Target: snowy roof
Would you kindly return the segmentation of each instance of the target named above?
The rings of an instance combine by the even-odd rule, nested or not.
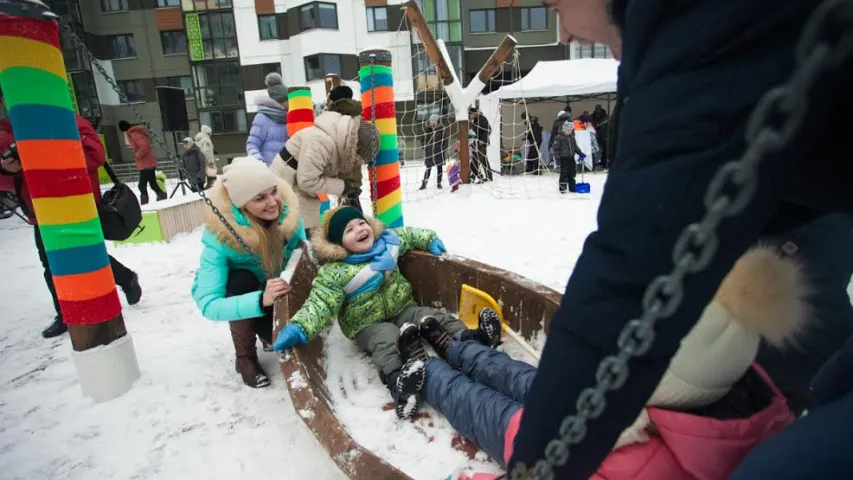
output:
[[[501,99],[569,96],[598,94],[616,92],[619,62],[613,59],[578,59],[558,61],[539,61],[529,73],[517,82],[500,88],[497,93]]]

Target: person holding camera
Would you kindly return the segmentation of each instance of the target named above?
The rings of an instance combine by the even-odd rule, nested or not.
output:
[[[67,327],[63,321],[58,298],[54,285],[44,246],[34,212],[32,201],[23,172],[12,127],[9,118],[0,119],[0,174],[13,176],[15,182],[16,192],[22,210],[34,228],[34,238],[40,261],[44,269],[44,278],[51,295],[56,315],[53,322],[41,333],[44,338],[51,338],[61,335],[67,331]],[[100,183],[98,175],[98,168],[104,165],[106,156],[104,148],[97,133],[91,124],[81,116],[76,115],[77,126],[80,136],[93,193],[96,204],[101,202]],[[142,293],[137,274],[110,256],[110,262],[116,284],[121,287],[129,304],[134,305],[140,301]],[[2,91],[0,91],[0,106],[6,109]]]

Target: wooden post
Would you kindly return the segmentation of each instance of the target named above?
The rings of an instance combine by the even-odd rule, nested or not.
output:
[[[487,83],[514,49],[518,42],[511,36],[506,36],[468,87],[464,88],[460,85],[453,72],[438,43],[429,28],[415,0],[408,0],[403,6],[412,30],[417,32],[431,61],[435,64],[445,90],[456,110],[456,119],[458,126],[458,138],[459,146],[458,159],[460,166],[460,176],[463,183],[470,183],[469,129],[468,114],[468,109]]]
[[[441,54],[436,40],[428,26],[426,21],[415,0],[410,0],[403,4],[403,8],[409,21],[411,29],[416,31],[419,36],[430,59],[437,67],[438,74],[445,86],[454,83],[454,77],[451,69],[448,65],[445,59]]]
[[[379,133],[379,148],[374,160],[368,164],[369,182],[371,186],[371,197],[374,215],[390,228],[396,228],[404,225],[403,215],[396,113],[391,51],[380,49],[361,51],[359,55],[359,75],[362,93],[363,119],[374,123]],[[375,118],[371,118],[371,111],[375,111]]]
[[[72,355],[83,394],[101,402],[126,393],[140,374],[133,343],[125,328],[118,296],[100,222],[67,82],[67,76],[60,47],[57,17],[40,2],[16,3],[2,3],[0,10],[0,80],[17,145],[24,178],[33,200],[33,207],[46,253],[63,320],[68,325],[73,351]]]

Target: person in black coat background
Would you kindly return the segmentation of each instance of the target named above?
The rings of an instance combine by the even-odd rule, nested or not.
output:
[[[548,148],[552,149],[557,135],[564,122],[567,120],[571,120],[571,111],[561,110],[557,115],[557,116],[553,123]]]
[[[476,145],[474,151],[475,158],[469,159],[471,176],[479,178],[481,182],[489,181],[493,180],[493,176],[487,156],[487,149],[491,132],[491,126],[485,116],[475,107],[469,107],[469,129],[475,131]]]
[[[608,44],[620,62],[618,85],[618,152],[599,206],[597,230],[588,236],[551,325],[536,378],[525,402],[525,410],[509,469],[522,462],[530,468],[545,455],[546,445],[559,436],[562,420],[577,411],[576,402],[583,390],[596,384],[596,369],[605,356],[617,352],[617,338],[627,323],[641,314],[645,289],[656,277],[672,270],[672,250],[682,230],[705,215],[704,196],[712,177],[726,161],[739,158],[746,149],[746,125],[760,98],[770,89],[786,81],[795,69],[795,48],[807,19],[819,4],[818,0],[759,1],[734,3],[709,0],[615,0],[605,1],[545,0],[560,13],[562,41],[576,37]],[[624,428],[632,423],[658,382],[685,334],[692,327],[736,259],[763,236],[791,231],[831,212],[853,212],[849,183],[853,175],[848,157],[838,154],[845,116],[853,107],[853,92],[845,84],[853,75],[853,63],[848,58],[836,71],[819,77],[801,113],[806,118],[829,119],[823,122],[803,121],[786,146],[764,156],[754,197],[741,212],[717,226],[718,247],[713,259],[701,272],[687,275],[679,308],[657,323],[652,349],[630,363],[630,375],[621,389],[606,396],[606,408],[599,418],[587,422],[584,441],[572,446],[567,461],[556,469],[555,478],[582,479],[591,477]],[[850,458],[843,451],[853,432],[850,428],[834,444],[836,458]],[[852,254],[850,246],[822,253],[826,256]],[[789,455],[776,461],[802,462],[801,458]],[[853,413],[853,396],[847,395],[848,411]],[[808,478],[851,478],[816,474]],[[811,461],[816,473],[821,465]]]
[[[523,112],[521,116],[522,121],[529,123],[524,136],[524,143],[528,146],[525,165],[525,173],[540,173],[542,134],[543,130],[539,122],[538,117],[532,116],[528,119],[527,114]]]
[[[442,189],[443,168],[445,163],[445,155],[449,145],[448,140],[449,129],[446,117],[443,119],[436,114],[432,114],[423,127],[424,134],[421,138],[424,150],[424,164],[426,169],[420,190],[426,189],[432,168],[435,167],[437,174],[437,188]]]

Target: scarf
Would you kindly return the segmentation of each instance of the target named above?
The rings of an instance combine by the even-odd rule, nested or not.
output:
[[[287,117],[287,113],[284,109],[280,107],[276,108],[264,105],[258,107],[258,113],[262,113],[264,114],[277,123],[282,124],[286,124]]]
[[[344,261],[345,263],[355,265],[369,262],[371,270],[378,272],[383,272],[391,270],[395,268],[397,264],[393,251],[395,247],[399,248],[400,240],[397,235],[389,230],[385,230],[375,241],[373,247],[368,252],[357,254],[350,254]]]

